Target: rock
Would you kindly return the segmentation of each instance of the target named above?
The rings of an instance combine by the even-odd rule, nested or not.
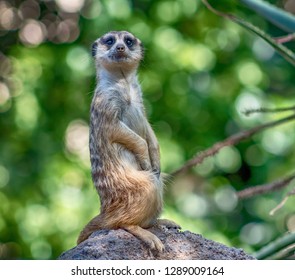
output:
[[[75,247],[61,254],[59,260],[254,260],[252,256],[246,254],[242,249],[232,248],[216,242],[204,238],[200,235],[186,231],[182,232],[175,229],[157,228],[151,228],[150,231],[157,235],[161,240],[165,246],[165,252],[160,253],[149,250],[145,244],[131,234],[122,229],[114,230],[102,230],[94,232],[89,238]]]

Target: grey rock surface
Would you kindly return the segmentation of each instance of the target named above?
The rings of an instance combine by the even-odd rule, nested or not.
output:
[[[162,253],[152,251],[141,241],[129,233],[122,229],[114,230],[102,230],[94,232],[89,238],[77,246],[61,254],[59,260],[254,260],[252,256],[246,254],[242,249],[232,248],[216,242],[204,238],[200,235],[186,231],[182,232],[175,229],[157,228],[151,228],[150,231],[157,235],[161,240],[165,246],[165,251]]]

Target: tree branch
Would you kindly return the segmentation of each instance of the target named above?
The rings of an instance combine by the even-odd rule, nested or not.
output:
[[[248,130],[240,132],[229,137],[223,141],[215,143],[212,147],[198,153],[194,157],[188,161],[181,167],[170,174],[170,175],[175,176],[185,172],[192,167],[202,163],[205,158],[212,156],[218,153],[223,147],[235,145],[240,142],[253,136],[253,135],[266,129],[272,127],[288,122],[295,119],[295,113],[289,116],[275,121],[270,122],[260,125]]]
[[[290,111],[295,111],[295,106],[291,106],[293,107],[274,108],[263,108],[253,109],[249,109],[245,111],[244,112],[245,115],[248,116],[251,114],[256,113],[276,113]]]
[[[288,193],[285,197],[275,208],[271,210],[269,214],[272,215],[274,215],[276,211],[277,211],[283,207],[286,203],[290,196],[295,195],[295,189],[294,189]]]
[[[268,259],[275,260],[280,260],[295,259],[295,243],[288,246],[285,248],[284,248],[278,252],[277,252],[270,257],[266,258]]]
[[[274,38],[275,41],[280,44],[290,42],[295,40],[295,34],[293,33],[291,34],[289,34],[285,36],[279,37]]]
[[[235,16],[231,14],[227,13],[224,13],[216,9],[212,6],[211,6],[207,0],[202,0],[203,3],[208,9],[209,10],[219,16],[227,18],[231,20],[234,20],[235,18]]]
[[[243,199],[245,199],[258,195],[275,191],[277,191],[287,186],[291,181],[295,179],[295,174],[288,177],[278,180],[274,182],[257,186],[247,188],[238,192],[237,193],[238,198],[242,200]]]

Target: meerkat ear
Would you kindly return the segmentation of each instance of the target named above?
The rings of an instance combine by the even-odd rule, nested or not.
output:
[[[140,42],[140,46],[142,58],[143,59],[145,53],[145,49],[143,44],[144,43]]]
[[[96,42],[95,41],[92,45],[92,47],[91,52],[93,57],[97,56],[96,55],[98,43]]]

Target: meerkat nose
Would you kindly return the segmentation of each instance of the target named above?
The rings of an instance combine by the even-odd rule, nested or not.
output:
[[[116,50],[119,52],[124,52],[125,50],[125,46],[123,44],[119,44],[116,46]]]

